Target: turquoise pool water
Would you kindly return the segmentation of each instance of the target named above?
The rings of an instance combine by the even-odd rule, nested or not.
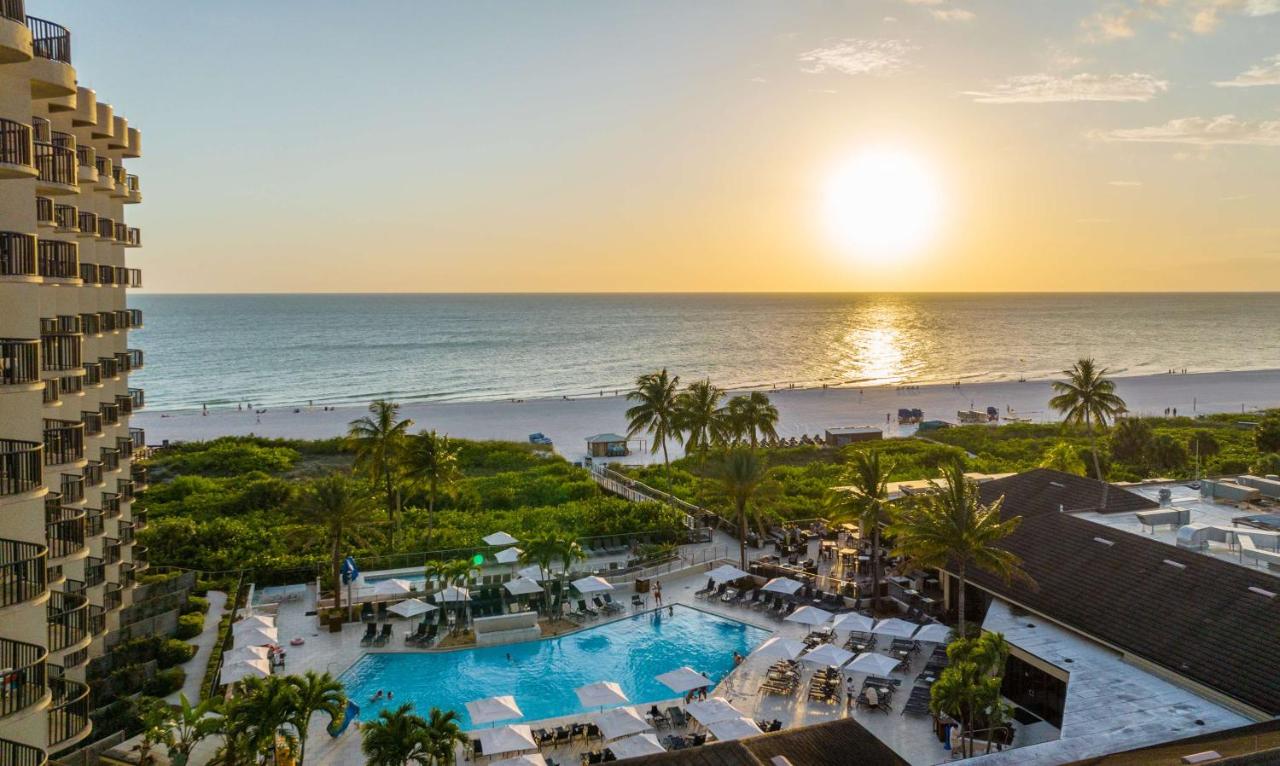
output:
[[[645,613],[561,637],[494,647],[438,653],[373,653],[365,655],[341,676],[351,698],[361,706],[361,719],[374,719],[381,708],[411,701],[422,715],[433,706],[458,711],[465,728],[472,728],[464,706],[466,702],[496,695],[513,694],[527,721],[583,713],[573,689],[597,681],[617,681],[634,704],[650,703],[676,696],[653,677],[687,664],[717,682],[731,670],[733,651],[746,655],[771,634],[767,631],[693,609],[676,605],[673,616],[666,610]],[[390,702],[369,703],[372,696],[379,689],[395,694]]]

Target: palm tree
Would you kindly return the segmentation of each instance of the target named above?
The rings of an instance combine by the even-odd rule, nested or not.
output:
[[[977,484],[965,478],[963,465],[956,461],[943,466],[941,481],[931,482],[932,491],[917,502],[902,506],[888,531],[897,541],[896,554],[907,556],[916,567],[941,569],[953,565],[959,584],[959,636],[965,636],[965,594],[968,570],[974,568],[992,573],[1007,581],[1017,578],[1035,584],[1020,567],[1020,561],[1015,554],[996,546],[998,542],[1013,533],[1021,522],[1020,515],[1001,521],[1002,497],[989,504],[982,503]]]
[[[760,439],[769,440],[778,440],[776,425],[779,419],[779,412],[765,393],[756,391],[746,395],[735,396],[728,402],[727,413],[728,417],[738,435],[748,440],[752,448],[756,448]]]
[[[650,449],[651,454],[662,451],[667,483],[667,492],[672,494],[672,488],[667,440],[674,439],[678,444],[682,436],[676,422],[677,414],[676,402],[679,377],[670,375],[664,367],[661,371],[640,376],[637,380],[636,388],[627,394],[627,399],[638,403],[626,410],[629,438],[641,432],[647,432],[654,441]]]
[[[433,756],[433,743],[430,738],[428,722],[412,712],[413,704],[406,703],[394,710],[383,709],[376,720],[363,725],[361,729],[361,749],[366,758],[366,766],[406,766],[411,763],[429,766]]]
[[[707,378],[690,384],[676,398],[676,426],[686,434],[685,443],[688,451],[697,453],[699,457],[699,474],[704,472],[707,451],[712,447],[724,443],[731,434],[727,411],[720,404],[725,394],[723,390],[717,387]]]
[[[559,587],[559,597],[556,604],[562,603],[567,587],[566,581],[571,568],[574,562],[586,560],[586,554],[578,542],[572,538],[555,536],[552,541],[551,547],[554,557],[560,561],[562,568],[558,581]],[[559,612],[553,608],[552,614],[555,615]]]
[[[302,676],[292,675],[286,677],[296,690],[297,704],[292,713],[292,722],[298,736],[299,744],[297,765],[304,766],[307,736],[311,719],[315,712],[324,712],[333,720],[339,719],[346,706],[346,698],[344,686],[327,672],[320,674],[308,669]]]
[[[845,480],[847,486],[836,488],[828,499],[834,520],[849,519],[856,520],[863,535],[870,533],[871,542],[872,592],[872,610],[876,610],[880,603],[881,562],[880,553],[882,527],[891,521],[888,504],[888,481],[894,465],[882,463],[879,450],[863,450],[855,453]]]
[[[254,758],[261,754],[269,754],[273,763],[277,761],[279,739],[283,739],[291,751],[296,750],[296,741],[291,722],[299,705],[297,689],[285,676],[272,675],[265,678],[246,678],[240,682],[240,692],[227,708],[227,745],[238,740],[243,753],[252,753]],[[227,758],[229,763],[238,763],[235,756]]]
[[[165,744],[174,766],[186,766],[190,758],[191,751],[199,742],[222,731],[223,719],[219,714],[221,709],[221,701],[216,698],[205,699],[193,707],[185,694],[179,694],[179,706],[173,710],[170,720],[170,729],[165,739]]]
[[[1059,442],[1047,449],[1042,458],[1039,467],[1055,470],[1066,473],[1082,476],[1086,475],[1085,463],[1078,454],[1075,446],[1067,442]]]
[[[169,732],[171,715],[169,707],[160,699],[143,697],[139,703],[137,713],[142,726],[141,739],[132,749],[138,754],[138,762],[140,766],[149,766],[154,763],[152,752],[156,744],[164,742]]]
[[[330,556],[330,570],[334,591],[334,609],[340,609],[342,604],[341,564],[343,559],[343,549],[350,542],[363,543],[363,533],[373,525],[372,499],[360,489],[360,485],[344,474],[335,472],[313,482],[305,495],[304,514],[312,521],[325,529]]]
[[[527,565],[533,564],[538,567],[544,579],[549,578],[552,570],[552,564],[559,555],[559,540],[552,534],[541,533],[525,536],[521,543],[520,563]],[[545,601],[548,612],[551,613],[551,600],[549,596]]]
[[[451,442],[447,435],[440,435],[433,429],[410,440],[406,461],[407,466],[416,481],[425,486],[428,497],[427,529],[424,547],[429,551],[437,498],[441,493],[450,494],[457,481],[463,477],[458,462],[459,448]]]
[[[412,425],[412,419],[398,420],[399,405],[386,400],[375,400],[369,406],[370,415],[349,422],[348,438],[356,447],[356,466],[365,471],[384,488],[387,513],[390,520],[398,524],[398,500],[394,478],[404,451],[407,431]]]
[[[748,522],[751,512],[750,507],[759,491],[768,478],[768,467],[756,451],[739,447],[726,450],[723,456],[708,468],[734,510],[740,538],[740,567],[745,571],[747,567],[747,544]]]
[[[1106,428],[1108,422],[1127,410],[1125,402],[1115,394],[1115,382],[1106,377],[1108,369],[1097,367],[1092,358],[1081,358],[1071,369],[1062,371],[1068,379],[1053,382],[1052,387],[1057,394],[1048,401],[1051,407],[1062,413],[1067,424],[1084,427],[1089,435],[1096,477],[1102,484],[1102,508],[1107,508],[1109,486],[1103,475],[1100,463],[1096,427]]]
[[[467,739],[458,722],[459,717],[455,710],[444,711],[432,706],[426,721],[427,737],[431,754],[439,766],[453,766],[456,762],[455,754],[457,745],[465,743]]]

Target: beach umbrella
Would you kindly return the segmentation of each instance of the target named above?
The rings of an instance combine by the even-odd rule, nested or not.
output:
[[[910,638],[916,631],[919,627],[917,624],[896,618],[890,618],[878,622],[872,629],[872,633],[879,635],[884,635],[897,638]]]
[[[417,598],[402,601],[390,607],[388,611],[403,617],[409,618],[423,614],[438,609],[435,605],[427,603]]]
[[[234,643],[243,646],[258,646],[278,643],[278,631],[274,628],[267,628],[256,627],[238,632],[233,633]]]
[[[530,565],[519,570],[516,574],[517,577],[538,582],[546,581],[554,578],[550,571],[544,573],[540,567],[536,565]]]
[[[388,579],[379,581],[375,584],[373,593],[377,596],[392,596],[405,595],[410,593],[414,590],[412,584],[407,580],[395,578]]]
[[[470,600],[469,591],[465,588],[454,586],[449,586],[434,596],[437,602],[443,603],[452,602],[464,602]]]
[[[952,634],[952,630],[947,626],[939,623],[933,623],[922,626],[913,636],[914,640],[935,643],[946,643]]]
[[[510,564],[518,562],[522,552],[519,548],[511,547],[499,551],[495,554],[495,558],[498,563]]]
[[[547,766],[546,762],[542,755],[538,753],[532,753],[526,754],[493,762],[488,766]]]
[[[255,615],[242,620],[238,621],[232,625],[233,632],[255,628],[275,628],[275,619],[267,615]]]
[[[836,615],[833,619],[832,626],[834,630],[866,632],[871,630],[875,623],[874,619],[868,616],[855,612]]]
[[[263,646],[241,646],[243,647],[234,648],[224,653],[222,659],[224,666],[243,661],[254,660],[269,660],[270,650]]]
[[[482,731],[479,738],[482,751],[486,756],[537,749],[537,745],[532,736],[529,725],[519,724],[507,725]]]
[[[664,753],[665,749],[661,745],[654,734],[648,733],[641,733],[620,739],[609,744],[608,748],[616,759],[620,760]]]
[[[841,667],[855,657],[852,653],[832,644],[823,644],[801,656],[800,661],[808,663],[823,666]]]
[[[504,588],[510,593],[515,596],[526,595],[543,592],[543,588],[536,582],[532,580],[521,578],[516,578],[504,584]]]
[[[741,717],[734,719],[729,719],[710,724],[706,726],[715,737],[717,741],[724,741],[737,740],[765,733],[749,718]]]
[[[816,607],[810,606],[804,606],[787,616],[784,620],[809,625],[821,625],[829,621],[832,617],[832,613]]]
[[[598,682],[576,688],[575,692],[582,706],[589,708],[627,704],[629,699],[618,684],[614,682]]]
[[[881,676],[886,676],[899,666],[900,662],[897,658],[871,652],[867,652],[858,655],[845,669],[851,672],[858,672]]]
[[[708,577],[713,581],[717,583],[730,582],[749,576],[747,572],[731,565],[726,564],[708,572]]]
[[[754,651],[755,655],[767,658],[773,658],[789,660],[794,660],[807,648],[803,641],[775,636],[765,641]]]
[[[706,700],[690,703],[686,708],[686,712],[704,726],[720,721],[744,717],[744,713],[732,705],[725,699],[718,697],[712,697]]]
[[[772,579],[763,586],[761,590],[767,592],[776,593],[784,595],[792,595],[803,587],[803,583],[786,577],[780,577]]]
[[[487,545],[494,546],[508,546],[516,544],[518,540],[509,534],[503,531],[499,531],[482,538]]]
[[[602,578],[597,576],[587,576],[572,582],[572,586],[580,593],[585,595],[590,593],[599,592],[610,591],[614,589],[610,583]]]
[[[465,706],[473,724],[481,724],[520,718],[524,715],[511,695],[505,695],[467,702]],[[485,753],[490,752],[486,746]]]
[[[616,707],[598,714],[596,720],[604,739],[609,740],[615,739],[638,733],[652,730],[653,726],[635,711],[634,707]]]
[[[656,676],[656,680],[666,686],[674,692],[683,694],[696,689],[702,689],[714,684],[707,676],[692,669],[687,666],[684,666]]]
[[[271,669],[268,661],[264,659],[244,660],[223,666],[220,675],[221,683],[228,684],[252,677],[263,678],[271,675]]]

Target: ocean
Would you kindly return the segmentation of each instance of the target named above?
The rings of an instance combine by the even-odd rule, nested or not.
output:
[[[250,402],[257,406],[362,404],[380,396],[407,402],[485,401],[592,396],[627,388],[639,374],[665,366],[686,381],[706,376],[725,388],[842,387],[1051,378],[1082,355],[1091,355],[1117,375],[1137,375],[1185,369],[1192,372],[1280,368],[1280,302],[1274,294],[604,294],[475,295],[471,294],[153,295],[131,295],[131,306],[143,310],[145,325],[130,342],[145,351],[146,367],[130,379],[146,390],[148,411],[167,411]]]

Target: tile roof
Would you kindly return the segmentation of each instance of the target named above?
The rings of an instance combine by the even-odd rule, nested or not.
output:
[[[753,737],[738,741],[713,743],[701,747],[618,761],[633,766],[768,766],[773,757],[783,755],[796,766],[846,766],[850,764],[866,764],[870,766],[907,766],[907,762],[852,718],[837,720]]]
[[[984,502],[990,502],[1003,494],[1006,505],[1016,505],[1020,514],[1028,516],[1065,511],[1092,511],[1108,514],[1141,511],[1159,507],[1157,502],[1112,485],[1109,491],[1106,509],[1100,508],[1103,483],[1097,480],[1043,468],[1038,468],[1001,479],[997,479],[980,484],[980,493]]]

